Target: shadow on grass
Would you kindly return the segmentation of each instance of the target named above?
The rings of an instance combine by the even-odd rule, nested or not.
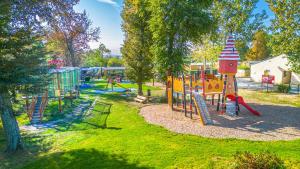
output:
[[[115,127],[104,127],[100,126],[100,128],[98,124],[97,124],[89,122],[82,120],[78,119],[80,120],[75,120],[71,122],[65,122],[57,124],[57,126],[52,129],[56,130],[58,132],[75,131],[80,131],[92,129],[99,129],[116,130],[120,130],[123,128]]]
[[[135,96],[136,95],[128,96],[122,96],[126,94],[127,93],[110,93],[102,94],[98,94],[92,91],[83,91],[81,93],[83,94],[87,94],[91,96],[100,96],[101,98],[102,99],[110,101],[108,102],[123,101],[132,101]]]
[[[112,104],[109,104],[101,102],[96,102],[96,104],[93,108],[92,110],[86,111],[85,111],[77,118],[73,120],[69,121],[62,121],[56,124],[53,128],[54,129],[59,132],[68,131],[74,131],[92,129],[106,129],[117,130],[121,130],[121,128],[113,127],[107,127],[107,120],[110,114]]]
[[[118,155],[114,154],[110,154],[106,152],[99,151],[95,149],[79,149],[65,152],[61,152],[55,153],[39,158],[25,166],[24,168],[30,169],[51,168],[55,168],[86,169],[84,168],[93,169],[103,168],[110,169],[126,168],[131,169],[148,169],[149,167],[142,166],[137,162],[128,162],[125,154]]]
[[[57,120],[64,118],[65,118],[65,115],[68,114],[73,111],[73,109],[77,107],[81,102],[85,101],[87,101],[82,98],[78,98],[80,99],[74,99],[71,103],[71,101],[67,99],[63,99],[62,102],[62,107],[63,111],[61,112],[59,112],[58,99],[49,101],[49,103],[46,108],[44,112],[43,119],[43,123],[44,123]]]
[[[36,156],[40,153],[49,151],[52,147],[56,138],[52,135],[46,134],[48,135],[38,133],[32,134],[26,133],[22,133],[22,136],[23,150],[20,150],[14,153],[5,153],[4,151],[6,142],[4,141],[6,140],[0,140],[0,145],[1,143],[0,150],[0,169],[20,168],[29,161],[36,158]],[[0,137],[2,138],[3,137],[0,132]]]
[[[42,152],[47,151],[52,148],[52,146],[55,140],[56,140],[52,134],[31,133],[30,133],[24,133],[22,134],[22,138],[23,144],[25,149],[33,153],[38,152]]]

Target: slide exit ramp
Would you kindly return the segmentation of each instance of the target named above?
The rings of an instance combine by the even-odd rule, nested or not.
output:
[[[193,94],[194,98],[193,98],[197,111],[198,112],[199,112],[200,117],[201,121],[204,125],[209,124],[213,124],[213,122],[211,118],[205,101],[201,95],[197,92],[193,92]]]

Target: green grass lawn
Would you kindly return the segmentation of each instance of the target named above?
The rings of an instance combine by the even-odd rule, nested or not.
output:
[[[111,84],[107,85],[107,81],[105,80],[99,80],[101,81],[96,81],[88,82],[88,84],[92,84],[96,86],[94,87],[97,89],[106,89],[106,87],[111,88]],[[116,84],[113,86],[118,88],[122,87],[131,89],[134,88],[132,89],[137,89],[138,87],[139,86],[135,83],[120,83],[120,86]],[[143,90],[145,93],[148,89],[153,90],[162,90],[159,87],[143,85]]]
[[[52,134],[51,139],[52,141],[51,148],[44,151],[40,151],[32,153],[24,152],[8,157],[0,154],[0,168],[23,168],[34,169],[47,168],[51,169],[62,168],[78,169],[89,168],[87,169],[109,168],[113,169],[120,168],[127,168],[131,169],[136,168],[230,168],[233,164],[233,155],[238,151],[242,151],[259,152],[267,150],[276,154],[285,161],[287,165],[291,167],[300,168],[300,140],[290,141],[280,141],[266,142],[252,141],[233,139],[213,139],[196,136],[173,133],[161,127],[146,123],[142,117],[138,114],[139,110],[137,106],[135,106],[128,102],[127,98],[123,97],[116,93],[110,93],[112,94],[98,95],[100,101],[113,104],[111,115],[108,118],[106,129],[96,128],[79,121],[75,122],[64,131],[65,126],[63,124],[60,131],[46,131]],[[1,138],[3,138],[0,131],[0,144],[4,143]],[[97,95],[89,95],[92,100]],[[102,86],[100,81],[96,86]],[[88,95],[82,94],[82,98]]]
[[[239,95],[243,96],[246,100],[255,101],[253,102],[260,103],[264,103],[281,104],[290,105],[296,107],[300,107],[300,95],[290,94],[273,92],[259,91],[245,90],[241,89],[240,91],[239,89]]]

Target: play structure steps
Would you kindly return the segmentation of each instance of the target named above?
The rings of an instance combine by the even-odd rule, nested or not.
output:
[[[39,111],[42,101],[42,97],[38,96],[35,104],[33,114],[32,113],[31,123],[34,124],[40,123],[40,115]]]
[[[200,120],[204,123],[202,124],[213,124],[213,122],[211,118],[205,101],[201,95],[197,92],[193,92],[194,99],[193,99],[198,112],[199,112],[200,118],[203,120]]]
[[[46,92],[41,96],[37,96],[32,98],[32,102],[28,114],[31,124],[34,124],[41,123],[41,122],[43,115],[44,110],[48,102],[48,92]]]

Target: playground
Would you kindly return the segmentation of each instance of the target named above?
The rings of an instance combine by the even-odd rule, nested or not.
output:
[[[132,168],[164,168],[168,167],[179,168],[188,167],[208,168],[212,166],[216,168],[225,168],[233,165],[232,158],[236,151],[247,150],[251,152],[271,151],[277,154],[292,168],[299,168],[299,141],[296,137],[299,133],[289,133],[288,128],[299,130],[299,124],[294,122],[300,117],[295,114],[299,112],[299,107],[288,103],[279,104],[271,100],[278,100],[284,95],[269,95],[270,100],[261,102],[258,98],[252,97],[251,92],[241,90],[240,92],[253,108],[264,113],[260,116],[254,116],[242,107],[236,122],[231,121],[235,118],[217,114],[214,106],[211,114],[214,125],[201,126],[196,114],[192,119],[185,117],[183,112],[172,112],[166,103],[152,102],[145,104],[138,104],[134,102],[132,97],[124,97],[120,92],[112,92],[101,94],[95,94],[93,90],[105,90],[106,80],[88,82],[93,87],[81,90],[80,99],[84,107],[89,106],[81,112],[86,114],[90,106],[94,101],[108,104],[112,104],[111,112],[107,119],[107,128],[100,128],[85,122],[100,124],[99,116],[85,116],[90,118],[86,119],[76,112],[76,101],[73,108],[62,111],[66,118],[60,117],[60,121],[54,124],[39,128],[38,132],[34,131],[33,140],[29,136],[23,138],[29,152],[20,153],[8,158],[0,154],[1,163],[0,168],[39,168],[46,163],[48,168],[83,168],[88,165],[92,168],[119,168],[123,167]],[[153,98],[163,95],[164,91],[159,87],[147,86],[144,90],[151,89],[152,93],[158,93]],[[45,111],[58,111],[57,103],[50,101]],[[264,128],[265,130],[259,132],[247,126],[248,122],[262,121],[256,124],[255,128]],[[26,116],[19,116],[18,120],[21,126],[30,124]],[[97,103],[90,113],[97,113],[104,107]],[[127,84],[122,85],[132,88],[137,88],[136,84]],[[217,135],[212,135],[211,129],[219,129]],[[246,138],[246,133],[251,132],[253,137]],[[3,135],[0,133],[0,142],[3,143]],[[300,97],[291,96],[296,102]],[[44,121],[41,125],[52,123]],[[31,136],[30,131],[26,131],[27,135]],[[262,125],[269,124],[266,129]],[[199,137],[197,132],[203,132]],[[246,119],[239,122],[241,117]],[[215,122],[219,119],[221,124]],[[257,138],[262,135],[264,139]],[[168,119],[172,115],[173,120]]]
[[[300,169],[300,100],[299,5],[296,1],[277,1],[265,0],[237,1],[117,0],[93,0],[89,1],[51,0],[44,1],[4,0],[0,6],[0,169],[174,169]]]
[[[213,121],[214,125],[208,125],[204,126],[199,123],[199,116],[195,115],[192,119],[185,117],[183,113],[178,111],[172,111],[167,104],[146,106],[142,108],[140,113],[148,123],[159,125],[173,132],[196,135],[212,138],[234,138],[258,141],[287,140],[294,140],[300,138],[300,125],[298,120],[300,117],[299,108],[284,106],[277,106],[269,104],[250,103],[254,108],[265,113],[261,116],[254,116],[248,113],[246,109],[242,108],[239,115],[234,117],[227,115],[222,115],[217,112],[213,106],[208,107]]]
[[[4,163],[0,164],[0,168],[15,168],[11,165],[21,156],[24,163],[18,164],[16,168],[38,168],[43,164],[47,162],[49,168],[54,168],[58,165],[62,168],[83,168],[88,165],[86,161],[92,161],[94,168],[118,168],[126,166],[128,168],[147,168],[152,165],[161,168],[172,167],[177,168],[197,166],[199,168],[221,168],[232,166],[232,157],[236,151],[246,150],[254,152],[261,151],[271,151],[279,155],[285,162],[287,166],[299,168],[299,153],[295,153],[299,146],[300,132],[299,95],[290,95],[245,89],[239,89],[238,83],[240,80],[235,77],[239,57],[233,45],[234,39],[230,36],[226,46],[220,56],[219,69],[215,71],[207,70],[204,65],[194,65],[186,66],[186,71],[174,73],[167,77],[166,86],[158,82],[145,84],[142,91],[148,95],[139,96],[137,92],[138,85],[127,80],[123,74],[124,68],[118,73],[109,73],[116,70],[105,68],[106,75],[99,74],[99,68],[89,68],[81,69],[74,67],[57,67],[49,72],[51,80],[45,91],[39,94],[25,96],[23,99],[27,114],[23,114],[17,117],[19,122],[25,147],[31,153],[26,155],[22,153],[12,158],[5,158],[0,153],[0,159],[5,159]],[[69,160],[65,164],[66,158],[80,159],[75,161]],[[174,158],[178,160],[164,160]]]

